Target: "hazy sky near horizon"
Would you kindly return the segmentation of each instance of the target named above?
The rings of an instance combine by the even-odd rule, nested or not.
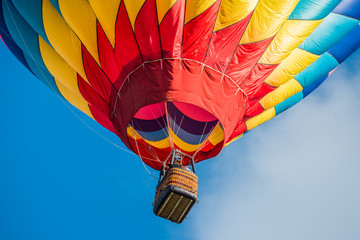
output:
[[[85,125],[49,90],[38,81],[0,44],[0,67],[1,73],[0,104],[1,108],[0,125],[0,240],[25,239],[155,239],[196,239],[203,240],[228,239],[277,240],[360,239],[360,162],[359,153],[360,117],[360,51],[358,51],[340,67],[322,86],[293,108],[255,129],[228,147],[217,158],[197,164],[200,181],[199,201],[184,224],[176,225],[153,215],[151,205],[157,181],[147,174],[137,157],[123,151],[105,141]],[[117,138],[74,109],[76,114],[99,133],[119,145],[123,146]]]

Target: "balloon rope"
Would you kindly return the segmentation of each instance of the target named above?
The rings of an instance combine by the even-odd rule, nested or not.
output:
[[[201,137],[200,138],[200,142],[199,140],[198,144],[202,143],[202,139],[204,135],[205,130],[207,126],[208,122],[207,121],[203,129]],[[211,131],[214,129],[211,129],[210,133],[211,135]],[[207,137],[209,136],[208,134]],[[204,141],[206,140],[205,138]]]
[[[205,141],[208,139],[205,139],[203,143],[201,145],[193,155],[192,158],[195,158],[195,155],[204,147],[208,144],[209,144],[210,141]],[[212,133],[216,127],[219,123],[217,123],[211,130],[209,136],[208,134],[208,138]],[[219,132],[217,136],[216,134],[216,138],[219,134]]]
[[[171,145],[171,149],[173,150],[175,149],[172,139],[170,132],[171,130],[169,124],[168,113],[167,108],[168,110],[167,106],[167,102],[165,102],[165,106],[166,118],[167,124],[169,135],[168,134]]]
[[[135,128],[133,132],[134,134],[134,138],[135,142],[139,157],[140,157],[142,164],[146,171],[153,177],[157,179],[159,178],[155,176],[148,170],[148,169],[142,160],[142,158],[137,142],[136,134],[135,133]]]

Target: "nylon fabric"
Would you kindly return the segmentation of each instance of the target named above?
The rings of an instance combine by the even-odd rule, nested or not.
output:
[[[289,19],[294,20],[302,19],[303,20],[320,20],[326,17],[341,1],[342,0],[301,0],[299,2],[294,10],[290,16]]]
[[[268,94],[263,98],[259,101],[259,102],[264,109],[265,110],[272,108],[284,101],[295,94],[302,91],[303,89],[302,85],[297,81],[295,79],[291,79],[291,80],[282,85],[275,90]]]
[[[274,108],[270,108],[262,113],[246,121],[246,123],[247,131],[251,130],[256,127],[273,118],[276,114],[275,110]]]
[[[331,13],[320,25],[299,47],[300,48],[315,54],[320,55],[328,50],[335,44],[355,27],[359,24],[359,20],[353,19],[346,16],[341,15],[333,13]]]
[[[0,38],[14,54],[34,75],[69,102],[119,137],[129,149],[140,156],[147,165],[159,170],[175,148],[194,157],[196,162],[217,156],[224,146],[294,105],[313,91],[353,52],[360,47],[360,1],[350,0],[238,0],[111,0],[107,1],[85,0],[68,1],[64,0],[0,0]]]
[[[298,20],[287,20],[284,24],[259,61],[259,63],[266,64],[279,64],[295,50],[319,25],[323,20],[314,20],[310,21]]]
[[[339,5],[334,9],[334,13],[338,13],[342,15],[348,16],[355,19],[360,19],[360,14],[359,10],[360,6],[360,2],[357,0],[342,0]]]
[[[157,13],[158,21],[159,25],[161,23],[165,16],[173,7],[176,2],[183,2],[180,0],[156,0]]]
[[[221,3],[217,17],[215,25],[214,32],[216,32],[223,29],[228,27],[241,21],[252,12],[253,12],[258,2],[258,0],[240,0],[236,1],[230,0],[222,0]],[[243,34],[239,34],[240,36]]]
[[[204,12],[208,10],[215,2],[219,2],[219,0],[186,0],[186,4],[185,9],[186,9],[185,16],[185,25],[187,24],[195,18],[200,15]]]
[[[121,0],[104,1],[92,0],[88,0],[88,1],[96,16],[112,46],[113,47],[115,46],[116,26],[116,19],[118,15],[118,12]]]
[[[43,24],[42,15],[42,0],[31,0],[33,1],[25,0],[13,0],[11,1],[22,16],[27,22],[35,31],[38,34],[46,41],[48,42],[47,38]]]
[[[286,59],[286,61],[283,61],[268,77],[265,81],[266,83],[271,85],[277,87],[285,83],[302,71],[321,56],[316,55],[301,49],[297,47]]]
[[[96,17],[92,9],[89,4],[88,0],[74,0],[70,1],[66,0],[59,0],[59,4],[62,16],[65,21],[80,40],[82,45],[90,52],[92,56],[96,61],[99,65],[98,47],[97,40],[97,32]]]
[[[123,0],[123,2],[125,6],[131,25],[134,30],[135,26],[135,22],[139,12],[146,1],[147,0],[132,1],[134,0]]]
[[[49,1],[50,0],[43,0],[43,13],[44,27],[50,43],[52,47],[53,47],[66,62],[81,75],[83,79],[86,79],[86,75],[84,70],[81,51],[81,43],[74,32],[70,28]]]
[[[273,37],[281,27],[291,13],[295,7],[299,0],[259,0],[258,4],[251,19],[247,28],[241,40],[240,44],[244,44],[258,42]]]
[[[66,100],[79,109],[84,112],[91,117],[93,117],[89,110],[87,102],[83,98],[78,86],[77,74],[45,41],[40,38],[39,41],[41,54],[47,69],[50,70],[49,71],[56,80],[56,84],[59,88],[59,90]]]

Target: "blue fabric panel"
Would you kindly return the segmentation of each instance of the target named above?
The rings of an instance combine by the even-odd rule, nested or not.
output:
[[[314,20],[319,20],[324,18],[342,1],[340,0],[300,0],[296,7],[290,16],[289,19],[295,19]]]
[[[37,35],[33,30],[30,25],[26,22],[18,12],[16,9],[9,0],[3,0],[5,6],[3,10],[4,10],[4,17],[7,28],[15,43],[24,51],[28,51],[37,45]]]
[[[358,0],[343,0],[334,10],[333,12],[348,16],[356,19],[360,19],[360,1]]]
[[[61,13],[59,5],[58,0],[50,0],[50,1],[52,4],[56,9],[59,13],[60,15]]]
[[[34,62],[32,58],[25,55],[25,58],[32,72],[42,83],[48,87],[58,95],[62,97],[63,97],[59,90],[58,90],[57,86],[53,77],[47,70],[40,67],[37,62]]]
[[[20,62],[30,71],[31,71],[29,66],[25,59],[23,52],[16,44],[10,34],[7,28],[4,17],[3,12],[3,6],[4,2],[1,0],[0,1],[0,34],[4,42],[7,47]]]
[[[0,1],[0,28],[1,34],[2,36],[6,35],[9,39],[12,39],[10,33],[9,33],[7,28],[6,25],[3,14],[3,6],[4,2],[1,0]]]
[[[8,10],[4,9],[4,16],[8,29],[16,44],[23,50],[26,55],[30,56],[37,62],[39,66],[45,69],[46,68],[43,62],[39,48],[38,41],[38,36],[36,32],[32,28],[21,16],[14,7],[10,4]],[[9,0],[4,0],[7,1]]]
[[[326,80],[329,74],[327,74],[315,81],[311,84],[303,89],[303,97],[305,98],[307,96],[313,91],[321,84]]]
[[[165,128],[160,130],[152,132],[144,132],[137,130],[136,131],[141,137],[147,140],[152,141],[159,141],[164,139],[167,138],[168,135],[167,128]],[[134,137],[133,135],[132,137]]]
[[[7,47],[18,60],[30,71],[31,71],[30,67],[27,62],[25,58],[22,50],[16,45],[12,39],[8,38],[4,33],[4,36],[1,30],[0,33],[0,34],[4,42]],[[0,39],[0,44],[2,44],[1,41]]]
[[[136,130],[138,130],[144,132],[154,132],[162,129],[166,127],[167,125],[166,115],[164,115],[156,119],[147,120],[135,118],[132,118],[131,122],[131,126]]]
[[[324,53],[321,57],[308,67],[297,75],[296,74],[295,78],[303,87],[304,88],[310,85],[317,80],[321,78],[337,67],[339,64],[335,58],[331,55],[328,53]]]
[[[337,60],[337,61],[341,63],[342,62],[348,57],[356,50],[360,47],[360,27],[359,25],[356,27],[347,35],[337,44],[329,50],[329,53],[334,56]]]
[[[319,55],[323,54],[327,51],[341,39],[346,35],[355,27],[359,24],[359,21],[348,17],[332,13],[325,18],[325,19],[303,43],[298,47],[312,53]]]
[[[277,115],[285,111],[293,106],[299,102],[303,99],[303,93],[301,92],[298,93],[290,97],[284,101],[279,104],[275,106],[275,110],[276,114]]]
[[[172,119],[170,115],[168,115],[168,117],[169,125],[173,132],[183,141],[189,144],[196,145],[203,142],[203,141],[207,139],[208,135],[212,132],[210,132],[207,134],[202,135],[198,135],[192,134],[184,130],[178,126],[176,122]]]
[[[28,23],[43,39],[49,43],[49,42],[45,33],[44,26],[43,27],[42,8],[42,0],[12,0],[13,3],[15,7],[22,16]]]
[[[47,76],[51,75],[48,71],[42,59],[38,43],[38,35],[26,21],[22,17],[15,8],[9,0],[4,0],[4,2],[7,2],[6,9],[4,7],[4,18],[9,31],[15,42],[18,46],[24,53],[27,63],[31,57],[32,66],[28,65],[34,74],[38,77],[41,72],[47,73],[44,75]],[[42,77],[42,81],[57,93],[61,95],[57,87],[55,82],[52,77],[50,78]],[[45,79],[49,79],[49,83],[46,82]],[[21,32],[18,30],[21,29]]]

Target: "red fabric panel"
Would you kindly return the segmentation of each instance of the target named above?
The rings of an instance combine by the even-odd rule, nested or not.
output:
[[[213,115],[204,110],[203,109],[191,104],[179,102],[174,102],[173,104],[175,105],[178,110],[188,117],[197,121],[204,122],[209,122],[217,120]]]
[[[225,72],[229,64],[231,59],[235,52],[242,36],[252,15],[253,11],[243,19],[235,24],[214,33],[211,39],[208,52],[206,56],[205,64],[212,67],[221,72]]]
[[[244,121],[240,121],[237,125],[233,132],[227,141],[228,142],[229,142],[236,137],[246,132],[247,130],[247,129],[246,125]]]
[[[134,116],[136,118],[146,120],[150,120],[157,119],[165,115],[166,114],[165,103],[157,103],[155,104],[149,105],[140,109]]]
[[[216,156],[222,149],[224,145],[224,142],[220,142],[220,143],[214,146],[213,146],[210,142],[209,145],[204,145],[205,147],[198,152],[195,157],[194,161],[196,162],[200,162],[200,161],[208,159]]]
[[[94,90],[98,92],[105,101],[110,104],[115,102],[115,99],[112,99],[117,92],[112,83],[102,70],[95,60],[94,60],[90,54],[84,46],[82,46],[82,50],[83,62],[86,75],[89,82]]]
[[[184,20],[185,12],[184,14],[185,8],[185,1],[177,1],[171,8],[167,13],[160,24],[160,33],[162,49],[163,58],[181,58],[182,41],[183,29]]]
[[[94,117],[96,121],[104,127],[111,131],[115,133],[117,133],[117,132],[112,123],[109,119],[112,114],[112,109],[110,109],[108,103],[104,101],[104,99],[79,75],[77,75],[78,79],[78,83],[79,89],[81,93],[84,98],[89,104],[89,106],[90,110]]]
[[[151,151],[148,146],[148,145],[144,140],[140,139],[135,140],[131,138],[129,138],[129,143],[130,145],[132,150],[141,157],[142,161],[149,166],[157,170],[161,170],[162,166],[162,163],[158,161],[157,160],[154,156],[156,156],[161,159],[166,159],[169,155],[171,152],[171,148],[160,149],[153,147],[151,147]]]
[[[107,115],[105,115],[100,111],[98,111],[96,107],[91,105],[89,105],[89,108],[95,120],[102,126],[112,132],[118,135],[118,133],[116,129],[114,127],[112,122]]]
[[[271,42],[274,37],[258,42],[240,45],[239,45],[226,73],[229,76],[240,85],[243,83],[253,69],[255,65],[261,57],[268,46]]]
[[[205,57],[214,27],[219,7],[221,0],[216,1],[211,7],[201,14],[192,20],[184,26],[183,49],[182,57],[185,58],[191,59],[202,62],[205,60]]]
[[[245,113],[244,117],[244,121],[245,121],[249,118],[253,117],[263,112],[264,110],[260,103],[257,101],[254,103],[248,105],[251,105],[247,107]]]
[[[132,27],[125,8],[123,0],[120,5],[119,12],[117,17],[116,28],[115,52],[118,63],[124,66],[124,71],[126,72],[125,76],[128,74],[138,66],[142,64],[142,60]],[[125,78],[120,78],[117,80],[116,87],[117,85],[121,86],[122,82]]]
[[[160,41],[158,23],[157,17],[156,2],[155,0],[146,0],[139,13],[135,22],[135,34],[141,53],[143,61],[147,61],[157,59],[162,59],[161,52]]]
[[[261,86],[258,86],[256,91],[251,95],[252,99],[261,98],[265,96],[267,94],[276,89],[276,87],[270,85],[264,82],[259,85]]]
[[[115,51],[110,43],[99,22],[97,20],[97,26],[98,44],[98,48],[100,63],[103,70],[109,78],[113,83],[118,79],[122,66],[118,64],[116,59],[115,52]]]
[[[251,72],[247,79],[245,81],[242,86],[242,88],[247,95],[249,99],[253,98],[253,97],[259,89],[260,86],[264,81],[275,69],[278,65],[256,64],[254,68]]]
[[[244,113],[245,96],[229,78],[225,77],[224,80],[222,74],[207,67],[203,68],[203,65],[194,61],[175,59],[177,60],[164,60],[162,68],[159,62],[148,63],[131,74],[128,80],[124,85],[120,92],[120,97],[115,109],[117,118],[114,122],[114,126],[119,130],[120,136],[124,143],[129,145],[126,132],[127,125],[134,115],[141,107],[159,102],[169,101],[190,103],[199,106],[214,115],[221,123],[224,128],[225,140],[230,136],[237,123],[241,120]]]
[[[203,152],[207,152],[211,151],[214,147],[214,145],[210,142],[207,140],[203,143],[203,147],[202,145],[201,150]]]

